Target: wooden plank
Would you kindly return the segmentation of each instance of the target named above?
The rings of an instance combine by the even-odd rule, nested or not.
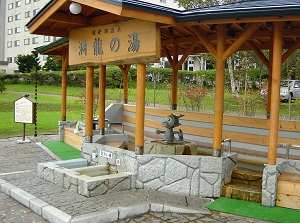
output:
[[[251,144],[262,145],[266,145],[267,141],[267,136],[266,136],[244,133],[239,132],[223,131],[223,138],[231,138],[232,141],[238,142],[242,142]],[[191,126],[178,126],[180,127],[174,129],[176,132],[180,128],[183,132],[185,134],[204,137],[212,138],[213,136],[213,129],[204,128]],[[145,121],[145,126],[153,128],[156,128],[161,129],[162,127],[161,122],[160,122],[147,119]],[[123,117],[123,121],[135,124],[135,117],[131,116],[127,116],[125,114]]]
[[[278,144],[282,144],[281,143],[285,144],[289,144],[300,145],[300,139],[298,138],[285,138],[281,137],[279,138],[278,139]],[[293,149],[290,150],[300,150],[297,148]]]
[[[105,145],[114,147],[119,148],[123,148],[124,147],[124,143],[126,142],[122,141],[110,141],[112,142],[108,142],[102,143]]]
[[[300,196],[291,196],[287,194],[277,194],[276,205],[277,206],[289,208],[300,210]]]
[[[300,174],[285,172],[286,173],[282,173],[278,178],[278,180],[286,181],[297,182],[300,184]]]
[[[64,131],[64,142],[68,144],[81,151],[82,147],[83,140],[83,136],[78,134],[74,134],[74,129],[70,128],[65,128]]]
[[[286,194],[290,196],[300,196],[300,182],[294,182],[290,181],[278,180],[278,184],[277,193],[280,194]]]

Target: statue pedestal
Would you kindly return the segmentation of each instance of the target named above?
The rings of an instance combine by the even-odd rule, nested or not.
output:
[[[168,144],[161,142],[157,141],[149,142],[151,141],[146,141],[144,144],[144,154],[160,154],[179,155],[197,155],[197,148],[195,143],[193,143],[185,141],[182,143],[176,143]]]

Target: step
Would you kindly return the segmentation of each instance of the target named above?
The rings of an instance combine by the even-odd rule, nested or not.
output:
[[[234,183],[230,183],[223,186],[221,197],[222,196],[235,199],[248,201],[261,203],[262,191],[261,186],[255,185],[238,184]]]
[[[262,173],[260,172],[253,171],[241,169],[234,170],[231,176],[231,183],[243,184],[248,185],[253,185],[260,186],[261,188],[262,182]]]
[[[242,200],[256,202],[261,202],[262,192],[262,173],[260,172],[242,169],[237,169],[232,173],[231,178],[231,182],[227,184],[223,187],[221,196],[237,199]]]

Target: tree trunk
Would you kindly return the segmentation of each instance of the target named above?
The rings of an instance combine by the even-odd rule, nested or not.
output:
[[[228,68],[230,77],[231,87],[232,96],[234,97],[238,96],[236,94],[236,89],[234,77],[233,70],[232,59],[230,56],[227,61]]]

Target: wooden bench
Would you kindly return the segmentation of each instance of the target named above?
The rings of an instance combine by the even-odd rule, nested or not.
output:
[[[278,181],[277,196],[276,205],[278,206],[300,210],[300,174],[285,172],[287,173],[283,173],[278,177]]]

